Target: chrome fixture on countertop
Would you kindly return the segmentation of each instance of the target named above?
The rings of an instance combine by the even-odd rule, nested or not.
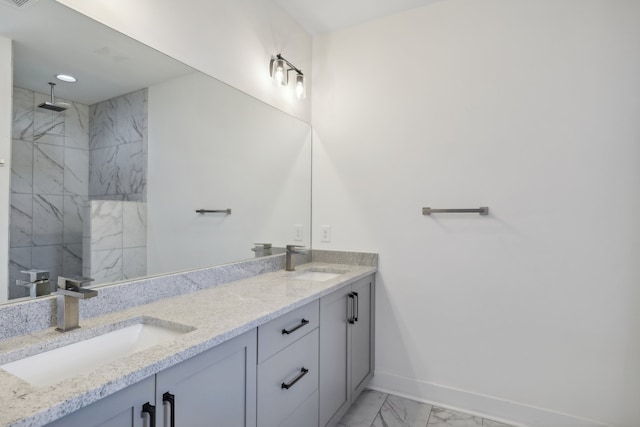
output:
[[[63,277],[59,276],[57,283],[57,326],[56,330],[63,332],[79,328],[79,300],[92,298],[98,295],[98,290],[82,288],[82,284],[93,281],[94,279],[82,277]]]
[[[25,270],[20,272],[29,275],[29,281],[16,280],[16,285],[28,288],[30,293],[29,296],[33,298],[51,294],[50,276],[50,272],[45,270],[37,270],[33,269],[31,270]]]
[[[292,255],[297,254],[303,254],[306,252],[304,251],[299,251],[295,249],[298,248],[304,248],[304,246],[298,245],[286,245],[286,271],[295,271],[295,264]]]
[[[270,243],[254,243],[254,248],[250,249],[255,253],[256,258],[261,257],[268,256],[273,254],[272,248],[272,244]]]

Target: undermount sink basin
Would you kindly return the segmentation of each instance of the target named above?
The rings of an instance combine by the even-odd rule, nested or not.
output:
[[[190,330],[172,328],[145,323],[141,322],[71,344],[20,359],[0,366],[0,368],[22,379],[32,385],[39,387],[49,386],[71,377],[87,373],[112,362],[184,334]]]
[[[297,275],[293,278],[300,280],[321,281],[325,281],[333,279],[345,273],[342,271],[340,272],[336,271],[314,270],[307,270],[307,271]]]

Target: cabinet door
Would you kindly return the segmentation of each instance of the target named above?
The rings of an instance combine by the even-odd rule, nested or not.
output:
[[[257,344],[256,331],[253,330],[190,359],[182,363],[157,374],[156,400],[159,408],[159,427],[197,426],[256,427],[256,364]],[[172,425],[172,409],[176,422]]]
[[[142,406],[147,402],[153,403],[155,398],[155,377],[150,377],[82,409],[47,425],[49,427],[145,427],[150,425],[148,415],[142,413]]]
[[[352,294],[354,294],[356,299],[355,321],[351,328],[351,402],[355,401],[368,381],[373,376],[374,362],[373,358],[374,320],[373,312],[374,308],[374,275],[362,279],[352,285]]]
[[[346,287],[322,298],[320,302],[320,357],[319,406],[320,426],[335,425],[350,406],[350,363],[348,363],[349,351],[350,329],[348,319],[351,313],[351,302],[349,296],[352,288]]]

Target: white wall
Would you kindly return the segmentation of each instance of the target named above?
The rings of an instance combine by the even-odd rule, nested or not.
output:
[[[5,160],[5,165],[0,165],[0,206],[5,207],[0,210],[0,235],[7,238],[0,238],[5,244],[0,246],[0,278],[4,278],[0,283],[8,279],[8,264],[9,260],[8,249],[10,194],[11,140],[13,73],[12,44],[10,39],[0,36],[0,159]],[[8,299],[8,286],[0,286],[0,303]]]
[[[311,91],[308,87],[306,100],[298,100],[293,94],[293,84],[288,91],[274,85],[269,75],[268,67],[270,58],[277,53],[281,53],[303,71],[308,80],[312,80],[311,71],[311,36],[276,4],[270,0],[193,0],[188,2],[171,0],[91,0],[56,0],[62,3],[222,81],[297,117],[309,123]]]
[[[640,2],[629,0],[445,0],[429,6],[314,39],[313,121],[314,127],[313,203],[314,249],[379,251],[376,387],[537,426],[639,425],[640,415],[640,227]],[[488,205],[492,215],[421,215],[422,206],[471,208]],[[319,225],[332,225],[332,243],[319,243]]]

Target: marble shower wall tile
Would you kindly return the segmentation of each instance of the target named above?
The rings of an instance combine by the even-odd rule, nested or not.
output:
[[[64,173],[63,177],[64,181],[64,194],[69,195],[78,195],[87,196],[89,189],[89,151],[85,150],[69,148],[64,148]]]
[[[115,98],[116,114],[116,126],[114,130],[115,136],[119,144],[124,144],[143,141],[143,132],[147,90],[144,89]]]
[[[117,194],[118,181],[117,146],[95,149],[90,150],[89,163],[89,195],[93,197],[99,197]]]
[[[92,198],[99,198],[117,196],[122,196],[120,200],[146,200],[146,153],[147,89],[128,94],[90,106],[90,161],[89,194]]]
[[[34,92],[32,91],[16,87],[13,87],[13,106],[12,129],[12,138],[20,140],[33,141],[34,104]]]
[[[63,221],[63,196],[53,196],[37,194],[33,196],[33,241],[35,245],[53,245],[62,243]]]
[[[26,277],[21,271],[32,269],[31,268],[32,247],[24,247],[22,248],[11,248],[9,251],[9,298],[18,298],[27,296],[29,292],[26,288],[17,286],[16,284],[16,280],[24,280]]]
[[[123,248],[123,261],[122,265],[123,269],[122,279],[131,279],[143,277],[147,275],[146,251],[146,247],[140,247],[136,248]]]
[[[82,276],[83,260],[83,250],[82,243],[77,244],[69,244],[63,245],[62,262],[62,273],[65,277],[72,276]]]
[[[85,105],[74,102],[70,102],[70,106],[65,112],[65,147],[76,148],[85,150],[89,150],[89,107]]]
[[[25,247],[33,245],[33,196],[30,194],[20,194],[12,193],[11,198],[10,225],[10,247]]]
[[[62,267],[63,253],[63,249],[62,245],[48,245],[44,246],[34,246],[32,250],[32,265],[38,268],[47,270],[53,268],[61,271]]]
[[[147,207],[146,203],[124,201],[126,202],[122,202],[123,208],[123,240],[122,242],[123,248],[129,248],[146,246],[147,238]]]
[[[63,195],[64,165],[64,148],[48,144],[35,143],[34,146],[33,186],[34,193],[38,194],[59,195]]]
[[[14,139],[12,141],[11,164],[11,192],[16,193],[33,193],[33,142]]]
[[[90,218],[91,252],[110,249],[122,249],[123,237],[123,206],[122,202],[114,201],[91,201],[91,208]]]
[[[32,249],[32,257],[31,266],[32,268],[46,270],[50,272],[50,279],[51,283],[57,283],[57,277],[62,274],[63,254],[63,249],[62,245],[47,245],[45,246],[34,246]]]
[[[80,196],[64,196],[63,201],[63,243],[67,244],[72,243],[77,243],[81,244],[83,240],[85,210],[86,197]]]
[[[97,251],[91,251],[91,273],[90,277],[94,279],[94,284],[100,284],[118,281],[122,280],[122,264],[123,250],[121,249],[113,249]]]
[[[137,142],[124,144],[118,146],[116,155],[117,171],[117,182],[116,191],[120,194],[142,193],[146,184],[146,178],[144,175],[144,161],[143,144],[141,140]]]
[[[95,149],[118,145],[114,131],[116,124],[116,104],[115,100],[108,100],[93,105],[89,107],[89,143],[90,149]]]
[[[10,242],[12,249],[10,268],[10,282],[22,277],[20,269],[40,268],[49,270],[53,281],[63,272],[76,275],[81,273],[83,218],[82,204],[88,196],[89,133],[88,126],[89,106],[70,102],[67,111],[57,113],[38,108],[37,105],[49,99],[49,94],[38,93],[14,87],[14,113],[12,126],[14,138],[12,142],[12,180],[11,184],[12,202],[10,217]],[[13,296],[25,296],[23,288],[11,292]]]

